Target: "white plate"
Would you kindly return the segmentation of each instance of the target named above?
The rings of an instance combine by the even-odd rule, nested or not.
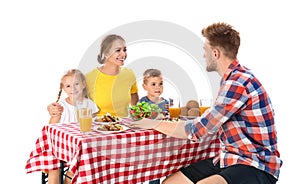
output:
[[[109,123],[102,122],[98,122],[102,124],[101,125],[97,125],[93,127],[93,131],[94,130],[98,132],[104,133],[105,134],[116,133],[125,131],[129,129],[130,128],[124,125],[119,124],[121,125],[123,129],[122,130],[114,131],[108,131],[98,130],[97,128],[102,125],[109,124]]]
[[[179,119],[188,120],[196,119],[198,116],[180,116]]]

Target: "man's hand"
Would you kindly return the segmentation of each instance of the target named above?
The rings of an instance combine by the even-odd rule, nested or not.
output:
[[[59,103],[55,102],[52,103],[47,106],[48,113],[49,111],[50,116],[61,116],[62,112],[63,112],[63,108]]]
[[[135,121],[130,124],[130,127],[136,128],[149,129],[153,129],[159,125],[161,121],[159,120],[153,120],[148,118],[144,118],[138,121]]]

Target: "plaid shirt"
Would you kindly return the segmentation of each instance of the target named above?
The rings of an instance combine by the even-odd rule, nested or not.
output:
[[[188,121],[185,127],[190,139],[201,141],[201,138],[207,134],[214,134],[218,133],[221,144],[221,149],[218,156],[213,160],[220,161],[221,168],[237,164],[243,164],[253,166],[270,174],[278,179],[279,175],[279,169],[282,164],[278,150],[276,132],[274,124],[274,114],[270,99],[264,88],[254,75],[246,68],[241,66],[236,59],[231,64],[222,78],[221,85],[215,104],[200,117],[194,120]]]

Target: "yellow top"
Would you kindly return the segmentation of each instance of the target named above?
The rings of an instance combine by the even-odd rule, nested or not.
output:
[[[106,114],[108,111],[112,116],[124,117],[128,117],[128,107],[130,103],[131,99],[131,94],[137,93],[138,91],[136,82],[136,78],[132,70],[122,67],[120,73],[116,75],[108,75],[103,73],[96,68],[86,74],[86,79],[88,92],[88,96],[95,102],[99,109],[99,113],[96,115],[100,116]]]

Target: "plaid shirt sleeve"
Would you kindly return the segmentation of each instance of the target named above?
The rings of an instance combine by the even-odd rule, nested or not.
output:
[[[201,137],[207,134],[214,134],[218,132],[220,127],[224,123],[243,106],[248,99],[246,92],[245,87],[239,83],[234,81],[227,81],[220,90],[219,95],[213,107],[206,111],[204,115],[194,120],[189,122],[186,127],[188,132],[190,133],[190,136],[193,140],[197,139],[201,141]]]

